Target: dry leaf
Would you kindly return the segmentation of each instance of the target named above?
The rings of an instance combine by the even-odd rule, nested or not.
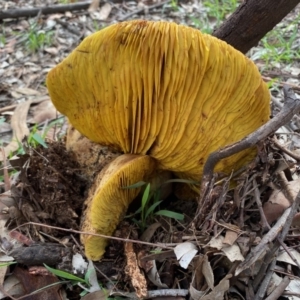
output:
[[[102,21],[107,19],[109,16],[112,9],[112,7],[108,2],[104,4],[100,9],[99,16],[98,14],[98,19]]]
[[[99,291],[98,291],[90,293],[81,298],[83,300],[106,300],[108,296],[108,292],[103,290]]]
[[[59,50],[57,49],[59,48],[53,47],[48,47],[43,50],[48,53],[53,55],[57,55]]]
[[[19,104],[16,108],[12,117],[11,122],[11,126],[13,129],[13,138],[11,142],[5,147],[4,148],[4,152],[6,157],[12,152],[16,151],[19,147],[19,143],[21,142],[24,137],[29,135],[29,130],[27,126],[26,120],[28,111],[32,101],[30,100],[27,101]],[[0,161],[3,161],[4,157],[2,152],[0,152]]]
[[[98,9],[100,2],[100,0],[93,0],[90,5],[88,9],[88,12],[92,12]]]
[[[271,195],[268,201],[264,204],[263,209],[264,213],[269,224],[270,224],[277,220],[288,207],[290,207],[290,202],[280,190],[274,190]],[[292,181],[287,184],[287,187],[293,198],[295,199],[299,191],[300,185],[300,177],[299,179]]]
[[[286,251],[283,251],[278,255],[277,260],[278,261],[284,262],[292,265],[297,266],[297,265],[292,259]],[[300,262],[300,253],[294,249],[289,249],[289,251],[293,256],[296,260],[296,261]]]
[[[160,288],[168,288],[168,286],[166,284],[162,283],[158,272],[155,260],[153,260],[152,262],[151,260],[152,266],[152,267],[148,273],[147,274],[149,280],[155,285]]]
[[[25,293],[25,291],[21,283],[16,276],[12,275],[8,276],[3,285],[3,289],[7,292],[6,293],[13,297],[16,296],[24,295]],[[7,299],[7,296],[5,295],[0,291],[0,299]]]
[[[215,248],[222,251],[227,257],[231,262],[238,261],[242,261],[245,259],[244,258],[239,247],[236,243],[230,246],[227,245],[223,243],[224,239],[224,237],[223,236],[219,236],[215,238],[212,238],[211,240],[208,244],[210,247]]]
[[[224,237],[222,236],[217,236],[219,237],[214,237],[209,241],[208,246],[212,247],[213,248],[217,248],[215,249],[221,250],[224,245],[223,244]]]
[[[17,88],[15,91],[18,93],[25,95],[31,96],[35,95],[39,95],[41,93],[38,91],[33,89],[27,88]]]
[[[156,230],[160,227],[161,227],[161,223],[157,222],[152,224],[151,224],[143,233],[140,238],[141,241],[150,242],[150,241],[154,234]]]
[[[47,276],[45,275],[32,275],[28,270],[21,268],[17,266],[14,270],[13,274],[14,274],[21,283],[24,289],[26,294],[28,294],[47,286],[59,282],[56,276],[52,274]],[[56,300],[61,300],[60,293],[59,295],[60,284],[57,284],[44,290],[37,294],[30,296],[30,300],[49,299]]]
[[[207,255],[204,255],[204,258],[202,267],[202,271],[208,286],[209,286],[210,289],[213,289],[214,287],[214,276],[212,268],[208,260],[208,259]]]
[[[234,245],[224,247],[221,249],[222,251],[231,262],[238,261],[243,261],[244,259],[243,255],[241,253],[239,246],[236,244],[232,244]]]
[[[35,106],[32,110],[32,115],[33,113],[32,119],[28,120],[30,122],[35,124],[39,124],[46,121],[47,120],[55,119],[58,115],[58,113],[51,101],[49,100],[44,101]]]
[[[211,300],[224,299],[224,295],[226,291],[227,292],[229,288],[229,278],[231,278],[231,275],[227,275],[226,277],[222,279],[218,285],[212,290],[212,292],[205,296],[200,299],[203,300]]]
[[[225,239],[224,237],[223,244],[232,245],[234,244],[238,237],[238,236],[237,232],[230,230],[226,230]]]
[[[180,266],[186,269],[190,263],[197,253],[198,251],[197,247],[192,243],[190,242],[186,242],[178,245],[174,248],[174,252],[176,256],[179,261]]]
[[[293,296],[288,299],[295,300],[300,300],[299,294],[300,280],[296,279],[292,279],[289,284],[287,288],[286,287],[286,291],[290,292],[290,293],[294,294]]]
[[[199,300],[203,298],[202,297],[206,294],[206,292],[197,290],[197,289],[192,286],[192,285],[191,283],[189,290],[191,297],[191,299],[195,300]]]
[[[300,227],[300,213],[296,213],[293,219],[292,224],[291,226],[294,227]]]

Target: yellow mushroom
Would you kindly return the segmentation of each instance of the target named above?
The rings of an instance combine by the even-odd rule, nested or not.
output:
[[[204,162],[210,153],[226,145],[236,142],[255,130],[269,119],[269,92],[256,67],[248,58],[224,42],[192,28],[167,22],[129,21],[110,26],[86,38],[73,52],[48,74],[47,84],[52,101],[58,110],[68,117],[71,124],[82,134],[92,141],[124,153],[125,157],[120,156],[102,171],[94,184],[94,189],[89,196],[83,229],[87,229],[95,233],[111,234],[130,203],[139,191],[126,191],[123,187],[152,176],[155,170],[171,170],[177,177],[194,180],[200,180]],[[216,167],[215,171],[227,174],[252,160],[255,154],[255,149],[249,149],[221,161]],[[106,243],[103,239],[83,236],[87,256],[97,260],[102,256]]]

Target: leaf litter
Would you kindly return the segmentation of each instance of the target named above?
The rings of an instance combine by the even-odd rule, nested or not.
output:
[[[39,275],[45,282],[38,286],[32,284],[38,271],[26,271],[22,265],[41,264],[46,261],[52,266],[72,272],[72,256],[81,253],[80,244],[74,242],[78,237],[74,234],[43,226],[48,225],[75,230],[79,228],[82,205],[89,183],[88,177],[65,148],[62,138],[66,130],[66,122],[59,123],[47,136],[47,148],[40,146],[34,150],[25,140],[34,125],[40,133],[46,130],[50,122],[60,118],[51,105],[44,82],[47,72],[65,57],[84,37],[112,23],[130,18],[141,18],[153,20],[163,19],[197,27],[196,20],[201,18],[207,9],[202,2],[179,2],[174,6],[172,1],[162,3],[150,0],[137,2],[133,1],[122,2],[116,1],[101,3],[99,9],[95,0],[89,11],[57,13],[30,18],[8,19],[1,24],[0,45],[0,133],[4,148],[14,141],[13,153],[19,150],[21,144],[24,151],[15,162],[10,158],[9,177],[11,187],[0,199],[4,204],[1,217],[8,228],[1,227],[1,237],[7,236],[10,245],[3,255],[14,253],[14,258],[22,264],[5,268],[13,271],[13,275],[1,274],[1,281],[7,294],[18,297],[52,283],[52,278]],[[215,188],[215,205],[210,214],[210,222],[198,229],[191,226],[193,219],[190,211],[196,211],[197,202],[168,199],[164,205],[169,209],[186,214],[183,223],[156,215],[152,223],[156,226],[148,231],[146,240],[156,245],[150,246],[126,243],[116,240],[112,241],[103,260],[95,263],[98,277],[106,290],[96,291],[84,297],[92,299],[105,299],[107,294],[135,299],[142,296],[148,299],[158,299],[163,296],[172,299],[185,299],[188,293],[192,299],[254,299],[264,279],[271,271],[263,268],[263,262],[274,266],[266,296],[276,291],[288,276],[289,281],[281,294],[287,299],[297,299],[300,292],[299,273],[299,214],[294,215],[292,226],[283,244],[279,244],[278,256],[267,255],[275,249],[280,230],[268,239],[250,267],[242,270],[237,276],[236,269],[259,246],[270,231],[268,225],[274,229],[291,203],[287,194],[292,191],[294,198],[298,191],[299,171],[299,115],[295,115],[290,123],[280,129],[276,134],[277,139],[269,138],[260,145],[258,159],[243,173],[235,178],[236,186],[230,187],[224,183],[222,190]],[[283,102],[281,90],[283,83],[287,83],[299,92],[299,59],[288,63],[270,62],[267,66],[262,59],[263,42],[248,53],[260,68],[265,80],[272,82],[273,116],[281,109]],[[139,240],[142,233],[136,225],[125,220],[114,234],[118,238]],[[285,25],[292,24],[299,12],[297,7],[277,28],[287,28],[284,33],[288,38],[294,28]],[[65,291],[73,299],[79,299],[79,289],[68,290],[57,285],[47,300]],[[47,5],[45,1],[20,1],[17,8],[30,8]],[[0,9],[16,8],[15,1],[0,2]],[[17,228],[16,234],[7,235],[9,230],[28,222],[35,222],[41,225],[28,225]],[[176,258],[175,253],[180,247],[187,251]],[[185,266],[179,260],[188,255]],[[14,116],[21,123],[13,125]],[[298,35],[292,48],[300,42]],[[33,254],[41,259],[33,262]],[[0,188],[4,192],[5,185],[1,182]],[[23,104],[27,109],[18,110]],[[47,1],[48,6],[56,1]],[[215,19],[210,23],[216,26]]]

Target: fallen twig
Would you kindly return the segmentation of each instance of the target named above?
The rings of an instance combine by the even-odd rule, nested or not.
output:
[[[277,286],[265,300],[274,300],[279,299],[279,298],[285,290],[288,285],[289,285],[290,281],[289,277],[287,276],[285,276],[278,286]]]
[[[272,253],[275,253],[280,245],[284,240],[292,223],[293,217],[297,213],[297,209],[300,204],[300,191],[297,195],[295,200],[289,199],[292,203],[291,207],[287,208],[283,214],[277,222],[271,229],[262,239],[260,243],[249,253],[244,261],[240,264],[236,270],[235,274],[236,276],[246,269],[247,269],[262,255],[264,251],[269,248],[268,245],[271,242],[276,238],[279,240],[274,245],[272,249]]]
[[[39,13],[44,14],[63,13],[69,11],[75,11],[88,9],[92,1],[88,1],[86,2],[81,2],[68,4],[60,5],[52,5],[40,7],[32,8],[16,9],[12,9],[2,10],[0,13],[0,20],[11,18],[28,17],[33,17],[38,15]]]
[[[154,299],[158,297],[177,297],[182,296],[180,297],[185,297],[189,294],[188,290],[184,289],[160,289],[162,290],[158,290],[148,291],[147,295],[144,299]],[[114,296],[124,296],[131,299],[137,300],[139,299],[136,294],[136,293],[115,292],[113,292],[109,295]]]
[[[274,269],[276,264],[276,258],[275,258],[271,261],[273,262],[269,265],[267,273],[266,273],[264,278],[257,293],[256,294],[254,300],[261,300],[263,299],[270,282],[273,274],[274,273]]]
[[[277,138],[276,137],[275,135],[272,140],[275,146],[281,150],[289,156],[298,161],[300,161],[300,156],[287,149],[287,148],[280,144]]]
[[[265,77],[267,76],[262,76],[263,80],[266,82],[272,81],[273,82],[276,84],[278,84],[278,86],[282,87],[286,85],[295,90],[300,91],[300,86],[298,85],[293,84],[285,82],[284,82],[277,80],[272,79],[274,78]],[[289,76],[289,78],[294,78],[289,74],[284,76]],[[298,77],[296,76],[295,76],[296,79]]]
[[[146,245],[154,247],[159,247],[164,249],[173,250],[174,247],[169,246],[169,244],[159,243],[153,243],[130,239],[104,235],[88,232],[81,231],[73,229],[69,229],[55,226],[48,225],[36,222],[26,222],[16,227],[9,232],[14,231],[22,227],[29,225],[38,226],[67,232],[71,233],[82,234],[86,235],[97,236],[113,240],[121,241],[126,242],[133,242],[131,243]],[[173,246],[180,244],[178,243],[174,243]]]

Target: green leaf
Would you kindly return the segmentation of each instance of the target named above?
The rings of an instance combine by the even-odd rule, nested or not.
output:
[[[48,147],[43,138],[36,132],[32,134],[31,138],[39,144],[43,146],[44,148],[48,148]]]
[[[16,264],[16,262],[14,261],[10,262],[6,262],[0,263],[0,267],[3,267],[8,266],[14,264]]]
[[[136,183],[135,184],[124,187],[121,188],[123,189],[131,189],[138,188],[146,184],[146,182],[142,181],[140,181]]]
[[[148,216],[152,213],[153,213],[153,212],[158,205],[162,202],[162,200],[157,202],[156,202],[151,205],[147,211],[145,215],[145,218],[146,220]]]
[[[168,180],[162,184],[173,183],[180,183],[195,184],[200,184],[200,182],[191,180],[179,179],[172,179]]]
[[[63,278],[78,282],[85,283],[86,283],[85,279],[83,279],[67,272],[55,269],[50,267],[45,264],[44,265],[45,267],[48,271],[57,276]]]
[[[174,212],[167,210],[161,210],[157,212],[156,211],[155,215],[159,215],[164,216],[178,220],[184,220],[184,215],[179,213]]]
[[[144,210],[147,203],[149,199],[150,187],[150,183],[148,183],[143,194],[142,201],[142,210]]]

